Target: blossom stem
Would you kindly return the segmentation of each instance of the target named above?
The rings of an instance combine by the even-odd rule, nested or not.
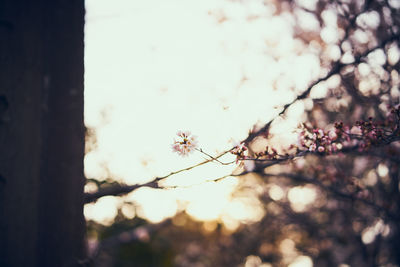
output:
[[[219,160],[211,155],[205,152],[200,148],[195,148],[195,150],[196,150],[203,154],[207,156],[212,160],[217,162],[223,165],[229,165],[234,163],[236,161],[227,162],[223,162]]]

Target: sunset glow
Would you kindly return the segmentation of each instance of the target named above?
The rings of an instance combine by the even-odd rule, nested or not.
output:
[[[320,69],[319,59],[313,49],[293,38],[293,20],[288,16],[273,16],[274,6],[255,1],[240,3],[224,1],[149,1],[141,2],[120,0],[112,3],[108,1],[87,1],[86,29],[85,120],[87,126],[96,129],[98,148],[86,154],[85,163],[86,177],[104,179],[109,177],[130,184],[146,182],[157,176],[195,164],[206,158],[202,153],[195,153],[183,158],[171,152],[171,144],[178,129],[188,129],[198,137],[198,146],[213,155],[232,147],[232,140],[241,140],[256,123],[269,120],[279,112],[278,106],[287,102],[312,79],[318,77]],[[224,182],[200,184],[205,180],[219,177],[233,171],[236,165],[224,166],[212,163],[197,169],[171,177],[165,184],[186,186],[180,189],[164,192],[143,189],[132,193],[125,198],[135,201],[140,207],[138,215],[155,222],[174,215],[179,209],[185,209],[192,216],[200,220],[253,221],[262,216],[257,205],[247,206],[246,200],[229,197],[235,188],[235,179]],[[275,129],[274,142],[281,145],[289,144],[296,136],[291,133],[298,123],[305,106],[300,102],[289,110],[289,116],[284,125]],[[85,208],[86,217],[100,222],[108,217],[97,214],[101,212],[116,213],[104,206],[91,213],[93,206],[105,205],[102,200]],[[276,187],[272,193],[276,199],[282,196]],[[223,159],[231,162],[235,157],[229,156]],[[303,21],[312,29],[312,22]]]

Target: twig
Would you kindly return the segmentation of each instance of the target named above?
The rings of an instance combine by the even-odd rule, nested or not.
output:
[[[127,185],[120,185],[112,186],[100,189],[96,192],[90,193],[85,193],[84,198],[84,202],[87,203],[93,202],[100,198],[104,196],[118,196],[122,195],[127,194],[141,187],[162,188],[158,184],[158,182],[176,174],[187,171],[200,166],[206,164],[219,158],[228,153],[231,150],[227,150],[212,158],[199,163],[180,170],[171,172],[167,175],[154,178],[152,181],[143,184]]]
[[[207,153],[200,148],[196,148],[196,150],[203,154],[207,156],[213,161],[215,161],[223,165],[232,165],[230,164],[235,163],[235,161],[227,162],[221,162],[221,161],[217,159],[219,158],[214,157],[211,155]],[[232,149],[228,151],[227,152],[233,151],[232,150]]]

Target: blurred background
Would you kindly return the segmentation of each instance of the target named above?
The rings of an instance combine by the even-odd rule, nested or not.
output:
[[[85,166],[86,183],[85,192],[90,193],[118,184],[145,184],[159,177],[204,161],[208,157],[197,151],[183,158],[171,150],[177,130],[188,130],[197,136],[200,148],[214,157],[231,148],[235,142],[243,140],[272,120],[268,139],[260,135],[249,143],[250,151],[258,151],[268,146],[283,150],[296,143],[301,123],[307,122],[312,126],[330,129],[337,120],[350,124],[370,116],[383,120],[391,107],[399,104],[399,49],[400,1],[327,1],[309,0],[287,1],[234,0],[100,1],[87,0],[85,34],[85,123],[87,128]],[[300,267],[323,266],[400,266],[398,251],[399,197],[398,143],[393,144],[370,153],[323,157],[309,156],[271,167],[255,162],[223,165],[214,161],[162,180],[163,190],[142,186],[123,196],[105,196],[85,205],[89,251],[98,266],[281,266]],[[224,162],[235,161],[235,155],[226,154],[220,160]],[[281,116],[277,117],[285,105],[297,99]],[[238,176],[228,176],[244,170],[250,173]],[[297,97],[307,90],[305,97]]]

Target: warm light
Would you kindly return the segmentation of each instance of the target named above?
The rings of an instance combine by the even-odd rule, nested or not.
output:
[[[384,224],[384,223],[380,218],[373,226],[365,228],[362,233],[362,240],[364,244],[369,244],[375,241],[375,239],[378,234],[383,234],[381,235],[386,236],[390,233],[390,229],[389,225]]]
[[[382,176],[387,176],[389,172],[388,167],[385,165],[381,163],[378,166],[377,171],[379,175],[379,176],[384,177]]]
[[[105,225],[109,225],[112,224],[114,219],[117,215],[117,207],[119,206],[120,200],[114,197],[108,196],[107,196],[100,199],[95,203],[91,204],[88,204],[84,206],[84,214],[86,218],[89,218],[99,223],[101,223]]]
[[[272,185],[269,190],[269,194],[272,199],[276,201],[281,200],[284,196],[284,191],[277,185]]]
[[[289,263],[290,262],[298,255],[295,246],[295,242],[292,240],[288,238],[286,238],[280,242],[279,248],[283,256],[283,259],[285,263]]]
[[[121,209],[122,214],[127,218],[129,219],[133,219],[135,217],[136,213],[134,205],[130,204],[124,204]]]
[[[288,252],[289,251],[293,251],[295,248],[295,244],[293,240],[289,239],[284,239],[280,244],[280,249],[282,253]]]
[[[300,256],[296,258],[295,259],[292,263],[287,266],[289,267],[313,267],[313,263],[310,257],[306,256]]]
[[[217,228],[218,224],[216,221],[205,221],[203,224],[203,229],[207,232],[211,232],[215,230]]]
[[[224,212],[230,217],[238,221],[243,222],[255,222],[260,220],[265,214],[264,210],[262,207],[262,203],[256,198],[248,197],[246,198],[235,198],[228,203],[226,208]]]
[[[170,196],[170,192],[163,190],[156,190],[148,188],[141,188],[128,195],[126,198],[135,203],[138,207],[136,211],[139,216],[147,219],[155,223],[159,222],[167,218],[175,215],[178,209],[178,206],[175,200]]]
[[[293,210],[297,212],[301,212],[305,210],[308,204],[309,205],[310,204],[315,200],[316,196],[316,192],[314,188],[305,186],[298,186],[291,189],[290,189],[288,194],[288,198],[291,203],[291,206]]]
[[[260,257],[254,255],[250,255],[246,257],[246,261],[244,265],[244,267],[272,267],[272,265],[268,263],[262,263],[262,261]]]
[[[188,203],[186,210],[188,214],[192,216],[198,220],[217,220],[223,212],[227,206],[229,202],[229,197],[234,187],[232,187],[236,184],[234,179],[232,179],[217,183],[208,183],[193,187],[194,188],[189,188],[180,194],[178,197],[187,199]]]
[[[392,45],[388,50],[387,55],[388,59],[388,63],[392,65],[394,65],[399,61],[400,57],[400,50],[398,46],[396,45]]]
[[[107,1],[87,0],[86,5],[85,50],[85,123],[96,130],[98,147],[85,157],[85,172],[87,177],[101,179],[111,178],[128,184],[143,183],[155,177],[186,167],[204,160],[204,155],[194,153],[184,159],[171,152],[171,144],[177,130],[189,130],[199,137],[199,146],[214,155],[231,147],[230,139],[242,140],[256,121],[267,121],[281,111],[273,107],[287,103],[313,79],[320,76],[320,62],[318,49],[310,49],[308,45],[294,39],[294,23],[286,17],[273,16],[274,8],[261,2],[247,2],[239,3],[220,1],[171,0],[167,2],[159,0],[143,1]],[[210,164],[201,168],[172,177],[164,184],[190,187],[167,194],[145,190],[132,197],[138,206],[135,213],[126,206],[122,206],[122,212],[130,218],[137,215],[155,222],[174,215],[177,211],[176,200],[187,203],[186,210],[193,217],[200,220],[218,220],[223,217],[233,227],[239,221],[255,221],[263,215],[258,206],[230,198],[235,186],[229,184],[198,186],[206,180],[224,175],[233,171],[235,166],[222,166],[218,164]],[[286,126],[276,130],[279,138],[276,143],[287,144],[293,140],[293,135],[289,135],[298,124],[304,105],[300,102],[288,112]],[[311,15],[301,22],[309,30],[315,30],[318,26]],[[299,1],[303,7],[315,8],[315,0]],[[214,15],[216,10],[223,10],[227,18],[223,22]],[[85,215],[89,219],[96,215],[87,208]],[[260,18],[248,21],[248,11]],[[325,14],[324,19],[334,19],[334,14]],[[110,209],[110,219],[116,210]],[[231,161],[233,157],[223,159]]]

